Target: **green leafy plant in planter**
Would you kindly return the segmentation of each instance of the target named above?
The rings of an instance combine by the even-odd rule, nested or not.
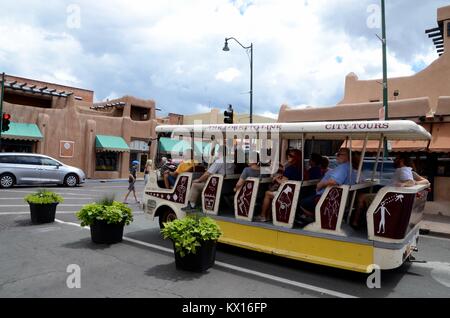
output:
[[[129,225],[133,220],[133,216],[130,208],[126,205],[120,202],[114,201],[114,197],[106,197],[97,202],[85,205],[76,215],[81,222],[81,226],[90,226],[92,242],[99,243],[112,244],[122,241],[123,233],[123,229],[125,225]]]
[[[64,200],[61,196],[51,191],[44,189],[40,189],[36,192],[28,195],[23,199],[30,205],[30,210],[31,220],[33,224],[51,223],[55,221],[56,208],[58,204],[63,202]]]
[[[176,264],[177,268],[200,272],[204,271],[213,265],[215,261],[216,243],[222,233],[219,226],[212,218],[198,214],[189,215],[182,219],[178,219],[171,222],[164,223],[164,228],[160,229],[164,239],[171,239],[173,243]]]

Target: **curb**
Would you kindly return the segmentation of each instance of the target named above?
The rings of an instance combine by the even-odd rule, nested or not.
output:
[[[99,179],[87,179],[85,183],[110,183],[127,182],[128,184],[128,179],[105,179],[107,180]],[[144,179],[143,178],[139,178],[135,180],[137,181],[136,182],[140,181],[144,181]]]

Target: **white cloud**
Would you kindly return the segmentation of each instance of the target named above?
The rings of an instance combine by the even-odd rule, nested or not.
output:
[[[272,119],[278,119],[278,113],[274,113],[269,111],[266,111],[260,114],[257,114],[264,117],[274,118]]]
[[[230,68],[226,70],[218,73],[217,73],[215,77],[218,81],[219,80],[226,82],[231,82],[237,78],[241,76],[241,72],[235,68]]]
[[[229,42],[230,52],[222,52],[224,37],[235,37],[245,46],[254,44],[254,113],[276,114],[283,103],[291,105],[335,105],[342,98],[345,78],[348,73],[355,72],[360,79],[382,78],[381,45],[374,33],[380,31],[367,28],[367,7],[373,0],[318,0],[310,1],[288,0],[281,1],[271,0],[172,0],[136,0],[131,3],[122,0],[76,1],[81,10],[81,29],[68,29],[66,8],[72,1],[49,0],[45,3],[17,0],[5,3],[0,13],[0,42],[8,44],[0,46],[0,68],[11,74],[39,79],[50,80],[95,90],[95,94],[100,100],[127,94],[153,99],[168,112],[185,113],[203,109],[202,105],[213,105],[224,108],[232,103],[238,112],[247,112],[249,81],[249,59],[245,51],[234,41]],[[421,17],[434,27],[437,7],[445,4],[446,0],[438,0],[419,6],[411,6],[407,0],[399,0],[387,6],[389,18],[397,12],[392,6],[409,6],[403,15],[389,22],[389,76],[409,76],[419,67],[429,65],[438,56],[431,50],[432,44],[423,33],[424,27],[418,23],[411,24],[409,17]],[[409,34],[418,34],[408,40],[423,41],[405,44],[402,35],[407,27]],[[415,48],[414,53],[408,53],[410,45]]]
[[[110,92],[110,94],[103,99],[101,100],[104,102],[105,102],[116,99],[121,97],[120,95],[115,92]]]
[[[81,83],[82,82],[73,75],[71,70],[56,70],[51,74],[46,74],[41,77],[45,81],[70,86],[77,85]]]
[[[200,104],[196,105],[196,113],[207,113],[211,112],[212,108],[208,106]]]

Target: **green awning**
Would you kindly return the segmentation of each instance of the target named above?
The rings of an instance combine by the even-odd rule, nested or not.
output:
[[[96,147],[97,151],[123,152],[129,152],[130,148],[122,137],[115,136],[101,135],[96,135]]]
[[[34,141],[39,141],[43,139],[43,136],[40,130],[36,124],[10,122],[9,126],[9,130],[1,133],[1,137],[5,139],[21,140]]]
[[[189,144],[185,141],[181,140],[177,140],[163,137],[159,139],[159,147],[162,152],[169,152],[167,153],[174,152],[182,152],[186,149],[190,148]]]
[[[170,152],[179,153],[184,152],[185,149],[190,149],[192,148],[191,144],[184,140],[177,140],[169,138],[162,137],[159,141],[159,145],[160,149],[161,152],[165,152],[172,153]],[[195,141],[194,144],[195,153],[198,155],[201,155],[207,145],[207,143],[203,143],[200,141]]]

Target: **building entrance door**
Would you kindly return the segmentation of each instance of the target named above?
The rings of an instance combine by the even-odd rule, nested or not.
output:
[[[138,176],[142,177],[144,172],[146,162],[148,158],[148,155],[149,147],[147,142],[142,140],[133,140],[130,145],[131,152],[130,155],[130,165],[135,160],[139,162],[138,172]]]

